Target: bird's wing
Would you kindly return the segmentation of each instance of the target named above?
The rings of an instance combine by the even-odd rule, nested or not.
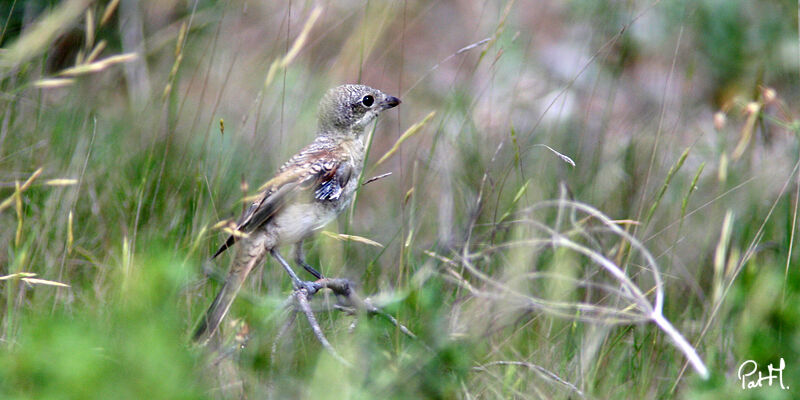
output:
[[[246,234],[251,232],[265,223],[291,199],[305,195],[308,199],[313,198],[318,201],[335,200],[339,198],[345,186],[352,176],[352,166],[330,149],[316,147],[312,145],[304,149],[293,157],[282,167],[277,175],[263,185],[259,196],[248,208],[243,214],[237,223],[236,230]],[[237,240],[236,235],[230,235],[211,258],[213,259],[233,245]]]

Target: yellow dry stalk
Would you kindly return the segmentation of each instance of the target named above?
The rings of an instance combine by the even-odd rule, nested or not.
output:
[[[132,61],[138,58],[138,53],[126,53],[108,57],[97,61],[68,68],[60,72],[59,75],[72,77],[86,74],[99,72],[113,65]]]
[[[264,85],[266,89],[274,79],[275,75],[279,69],[285,68],[294,60],[305,43],[306,42],[311,29],[314,25],[322,12],[322,8],[318,6],[313,9],[309,18],[304,25],[301,32],[295,40],[292,46],[285,56],[276,60],[270,65]]]
[[[74,241],[73,228],[73,213],[71,210],[68,215],[68,220],[67,243],[67,254],[70,255],[71,253]]]
[[[95,32],[94,13],[92,8],[87,8],[85,14],[86,36],[85,43],[85,47],[88,51],[94,44],[95,36]]]
[[[15,236],[15,247],[19,247],[21,240],[23,221],[22,199],[19,181],[15,181],[15,190],[14,197],[15,201],[17,217],[17,228]]]
[[[50,13],[37,21],[4,52],[0,54],[0,68],[12,68],[26,62],[46,50],[57,36],[72,27],[74,22],[83,14],[91,2],[90,0],[72,0],[61,3]]]
[[[45,181],[45,185],[52,186],[69,186],[77,184],[78,180],[77,179],[65,178],[60,178],[56,179],[52,179]]]
[[[95,61],[95,60],[99,55],[105,48],[107,44],[108,43],[104,40],[99,41],[95,47],[94,47],[86,58],[85,62],[90,63]]]
[[[113,14],[119,4],[120,0],[112,0],[105,9],[102,17],[101,18],[99,26],[101,26],[101,27],[106,24]]]
[[[181,25],[176,42],[175,53],[175,60],[171,69],[164,89],[162,93],[162,102],[165,102],[172,89],[175,77],[176,76],[183,59],[183,47],[187,30],[187,23],[185,22]]]
[[[343,241],[351,241],[369,245],[381,248],[385,247],[380,243],[364,237],[353,235],[343,234],[327,231],[322,231],[321,233],[328,237],[338,240]]]
[[[34,87],[45,89],[58,88],[72,85],[75,81],[74,79],[66,78],[55,78],[51,79],[42,79],[34,82]]]
[[[20,193],[23,192],[29,188],[34,180],[42,173],[43,169],[41,167],[38,169],[17,189]],[[2,202],[0,204],[0,212],[9,207],[14,201],[17,192],[16,192],[10,196]]]
[[[16,273],[3,276],[0,276],[0,281],[6,280],[19,279],[27,283],[32,284],[40,284],[52,286],[65,287],[70,287],[69,285],[62,283],[54,281],[37,278],[33,278],[38,274],[27,272],[20,272]]]
[[[235,237],[240,238],[246,238],[250,235],[247,233],[234,228],[226,227],[221,230]]]
[[[419,132],[424,125],[425,125],[435,116],[436,112],[432,111],[421,121],[416,123],[407,129],[388,151],[384,154],[374,166],[373,168],[378,166],[384,162],[396,152],[397,152],[401,144],[405,141],[413,136]]]
[[[730,158],[734,161],[738,160],[744,153],[752,139],[755,128],[756,121],[758,120],[762,106],[762,104],[758,102],[751,102],[746,105],[745,110],[747,117],[745,124],[741,130],[740,139],[735,148]]]

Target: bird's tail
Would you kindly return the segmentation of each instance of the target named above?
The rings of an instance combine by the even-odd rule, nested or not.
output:
[[[217,330],[222,320],[228,312],[243,283],[250,272],[264,257],[265,251],[250,251],[243,246],[239,251],[228,276],[225,282],[206,313],[200,322],[193,335],[193,341],[200,343],[205,343]]]
[[[203,318],[200,322],[193,335],[193,340],[200,343],[204,342],[213,335],[219,326],[222,320],[227,313],[238,291],[231,287],[230,282],[225,282]]]

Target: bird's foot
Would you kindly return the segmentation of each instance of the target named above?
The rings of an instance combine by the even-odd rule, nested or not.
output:
[[[295,291],[306,291],[306,297],[309,299],[321,289],[323,288],[323,285],[318,282],[306,281],[302,281],[298,280],[294,282],[294,287]]]

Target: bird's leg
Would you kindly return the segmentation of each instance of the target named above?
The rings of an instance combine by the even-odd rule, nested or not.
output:
[[[297,289],[305,288],[309,296],[317,292],[321,287],[313,282],[304,281],[300,280],[296,273],[293,270],[286,260],[281,256],[277,249],[273,249],[269,251],[273,257],[278,261],[290,276],[292,280],[294,288]]]
[[[319,280],[323,278],[322,274],[313,267],[306,262],[305,258],[305,254],[303,248],[303,241],[295,243],[295,259],[296,263],[303,267],[307,271]]]

